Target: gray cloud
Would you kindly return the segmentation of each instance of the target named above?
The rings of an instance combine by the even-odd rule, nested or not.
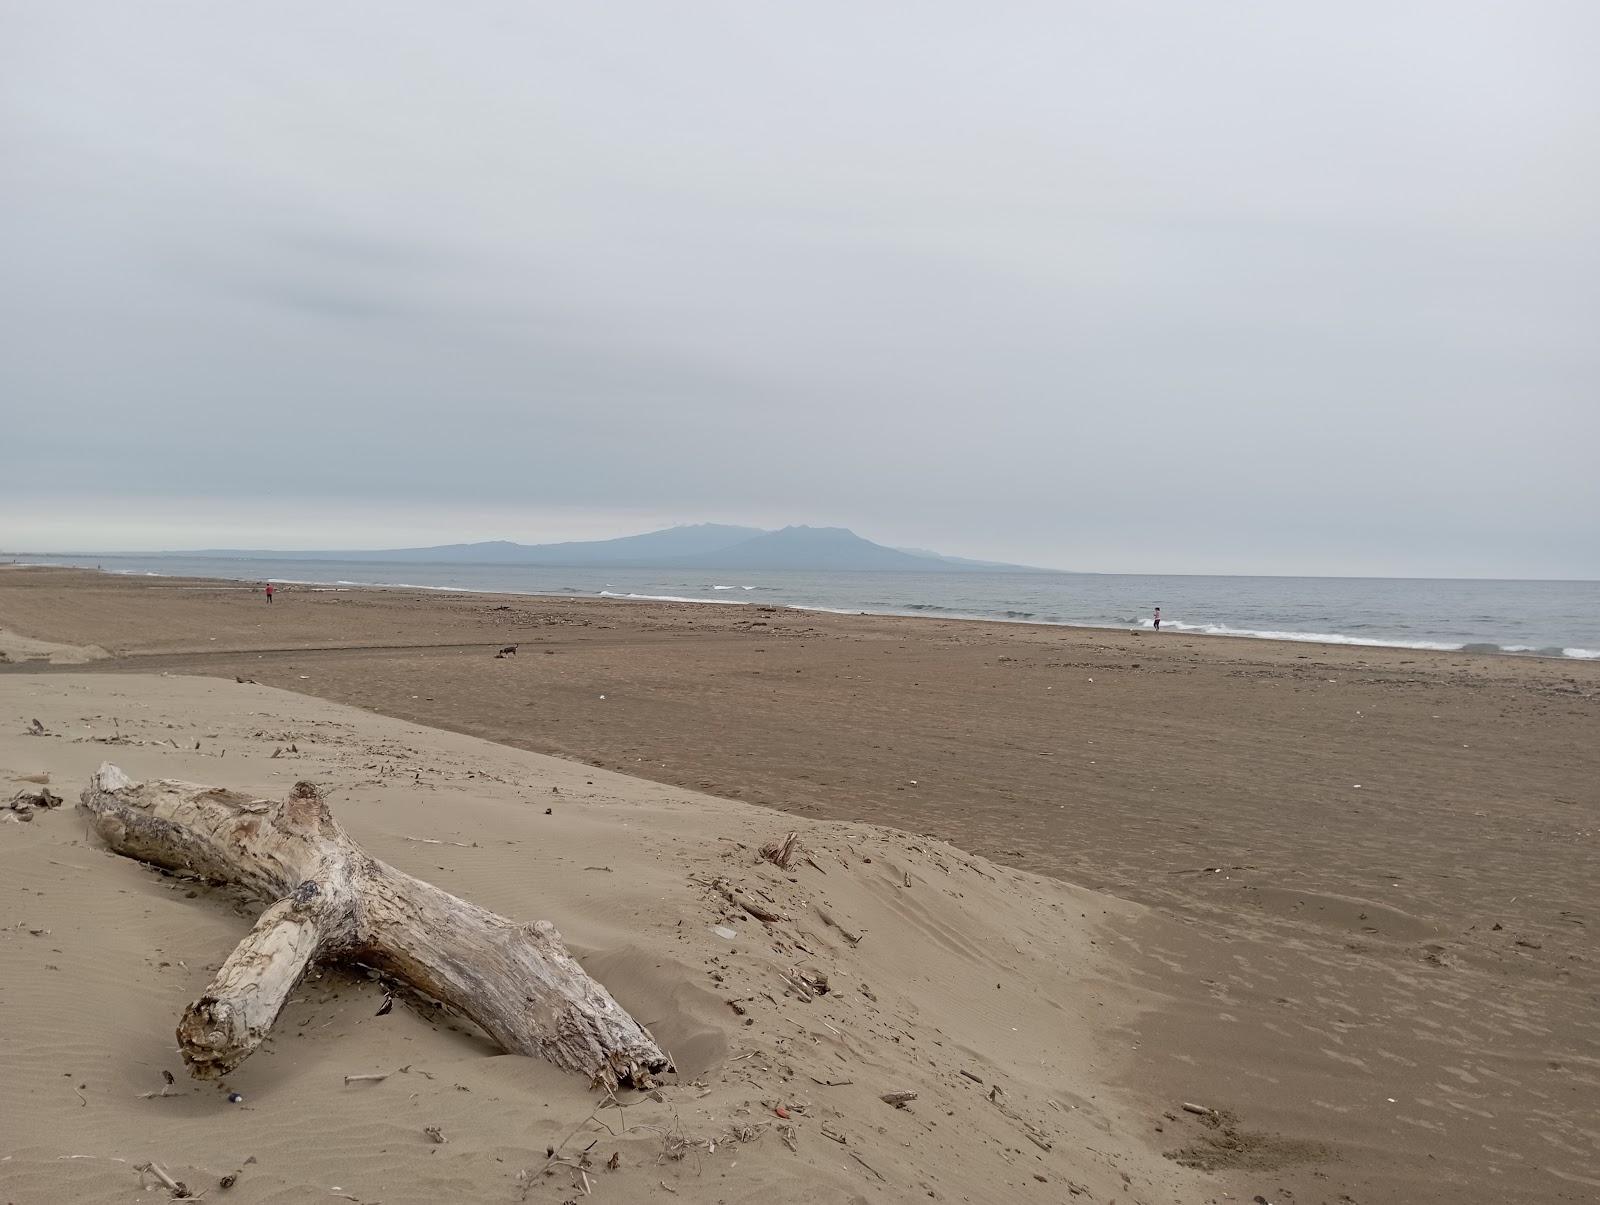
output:
[[[616,5],[594,10],[502,3],[150,7],[72,1],[13,11],[0,54],[1,389],[16,471],[0,484],[0,545],[149,546],[189,514],[195,544],[231,544],[244,515],[265,544],[306,544],[308,513],[325,545],[412,537],[549,539],[681,519],[838,522],[887,541],[1075,567],[1159,571],[1369,572],[1600,576],[1596,311],[1600,262],[1600,93],[1587,60],[1600,17],[1585,3],[1280,6],[1001,4]]]

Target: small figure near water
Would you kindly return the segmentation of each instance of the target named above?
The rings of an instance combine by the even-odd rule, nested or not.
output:
[[[1161,624],[1161,608],[1157,605],[1154,610],[1154,614],[1153,625],[1155,630],[1159,631]]]
[[[275,590],[274,585],[270,582],[265,584],[264,590],[266,601],[269,605],[272,603]]]

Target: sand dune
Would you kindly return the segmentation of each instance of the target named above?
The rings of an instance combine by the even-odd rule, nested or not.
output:
[[[1128,1046],[1115,1032],[1150,1001],[1097,939],[1142,908],[986,862],[942,843],[869,826],[792,820],[767,810],[672,789],[259,686],[174,677],[74,675],[0,681],[5,715],[39,718],[48,735],[29,736],[14,721],[0,737],[0,772],[7,782],[48,773],[53,790],[71,797],[106,758],[138,777],[183,778],[279,797],[299,778],[319,782],[354,835],[385,860],[513,917],[553,919],[586,965],[672,1051],[680,1070],[656,1096],[628,1095],[620,1109],[541,1062],[498,1054],[466,1027],[407,1003],[379,1018],[384,987],[355,972],[329,970],[305,982],[267,1047],[219,1086],[189,1082],[174,1051],[173,1024],[259,910],[226,891],[165,876],[97,848],[69,806],[0,826],[0,1006],[6,1018],[0,1110],[7,1118],[0,1191],[13,1202],[167,1200],[165,1189],[138,1190],[137,1165],[153,1159],[194,1190],[241,1202],[565,1201],[583,1193],[578,1171],[562,1164],[543,1176],[546,1148],[588,1157],[595,1200],[701,1200],[1197,1200],[1200,1182],[1155,1149],[1140,1106],[1113,1083]],[[794,920],[764,927],[694,881],[716,873],[764,890]],[[754,850],[792,824],[820,865],[780,872]],[[791,967],[826,975],[830,991],[806,1002],[784,983]],[[383,1082],[346,1086],[344,1076],[386,1072]],[[879,1099],[906,1090],[918,1096],[902,1110]]]
[[[111,654],[97,645],[75,645],[34,639],[0,627],[0,663],[12,662],[41,661],[59,665],[83,664],[106,658]]]

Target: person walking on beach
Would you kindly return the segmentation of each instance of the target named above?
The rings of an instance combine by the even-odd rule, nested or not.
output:
[[[266,601],[269,605],[272,604],[275,587],[270,582],[265,585],[264,590]]]
[[[1159,631],[1161,624],[1161,608],[1157,605],[1154,610],[1154,614],[1153,625],[1155,630]]]

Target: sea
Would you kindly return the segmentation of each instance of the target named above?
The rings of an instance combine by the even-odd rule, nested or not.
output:
[[[302,585],[331,590],[373,585],[429,590],[706,603],[724,606],[766,605],[821,611],[989,620],[1086,627],[1151,628],[1155,607],[1162,609],[1162,630],[1208,635],[1386,647],[1484,652],[1600,660],[1600,581],[1153,575],[1023,572],[715,571],[227,558],[149,554],[17,557],[27,563],[92,567],[118,574],[217,578]]]

